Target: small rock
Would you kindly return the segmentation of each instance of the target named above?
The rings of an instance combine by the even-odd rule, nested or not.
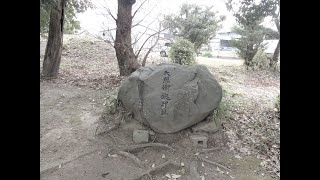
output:
[[[60,163],[59,168],[61,168],[61,164]]]
[[[204,167],[204,163],[202,161],[201,166]]]
[[[149,134],[152,136],[156,135],[155,134],[155,132],[153,131],[149,131]]]
[[[145,130],[134,130],[133,133],[133,141],[136,143],[147,143],[149,140],[149,132]]]
[[[114,157],[112,158],[119,157],[115,154],[111,155],[109,154],[107,155],[110,157]]]
[[[153,163],[151,167],[154,168],[155,167],[155,163],[154,165]]]
[[[182,162],[181,161],[181,166],[184,167],[186,165]]]
[[[162,157],[162,159],[165,159],[165,154],[163,154]]]

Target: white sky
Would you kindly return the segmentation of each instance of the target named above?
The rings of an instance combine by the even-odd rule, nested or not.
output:
[[[236,23],[235,19],[232,15],[226,8],[224,0],[148,0],[142,7],[144,7],[137,14],[133,21],[133,24],[138,21],[142,19],[146,14],[150,12],[144,20],[142,24],[147,25],[151,22],[157,17],[161,14],[166,14],[178,13],[181,5],[184,3],[192,3],[200,5],[213,6],[213,10],[218,11],[218,15],[225,15],[227,19],[223,22],[221,31],[228,31]],[[78,15],[78,19],[81,24],[82,30],[86,30],[93,34],[101,34],[102,29],[109,27],[110,29],[115,28],[115,23],[109,18],[100,14],[107,12],[101,5],[109,7],[111,11],[116,18],[117,10],[117,0],[91,0],[98,7],[95,9],[89,10],[84,13]],[[276,29],[270,18],[267,18],[264,25],[271,28]],[[137,1],[133,6],[133,13],[143,0],[136,0]],[[132,32],[139,32],[144,31],[145,28],[141,27],[135,27]],[[158,22],[156,20],[150,27],[157,29]]]

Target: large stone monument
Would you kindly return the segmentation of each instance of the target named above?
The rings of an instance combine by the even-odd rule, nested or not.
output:
[[[119,89],[118,98],[127,109],[133,112],[136,119],[144,123],[158,133],[174,133],[198,123],[202,121],[219,106],[222,96],[222,88],[205,66],[200,65],[184,66],[177,64],[170,64],[166,63],[164,64],[156,65],[140,68],[129,76]]]

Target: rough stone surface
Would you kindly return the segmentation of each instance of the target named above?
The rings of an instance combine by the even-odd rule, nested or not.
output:
[[[222,88],[205,66],[200,65],[186,66],[175,64],[164,63],[159,65],[152,65],[139,69],[133,73],[127,78],[119,89],[118,98],[123,104],[125,107],[133,112],[136,119],[150,126],[155,132],[162,133],[174,133],[198,123],[205,119],[211,112],[218,107],[222,97]]]
[[[149,131],[149,133],[151,136],[155,136],[155,132],[153,131]]]
[[[190,138],[193,144],[193,146],[198,147],[207,148],[208,136],[199,134],[195,135],[190,135]]]
[[[192,127],[193,132],[199,133],[198,132],[214,133],[218,131],[220,127],[220,125],[215,120],[208,118],[208,120],[203,121],[197,124]]]
[[[149,139],[149,132],[145,130],[134,130],[133,133],[133,141],[136,143],[148,143]]]

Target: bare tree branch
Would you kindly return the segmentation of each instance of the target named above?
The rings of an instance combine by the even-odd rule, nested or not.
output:
[[[117,19],[114,17],[109,8],[107,10],[108,14],[112,17],[115,22],[117,22]]]
[[[111,29],[110,31],[108,27],[107,33],[108,31],[109,36],[112,40],[112,44],[113,42],[114,44],[115,40],[111,32]]]
[[[144,42],[140,48],[137,52],[136,54],[135,52],[136,59],[138,57],[141,51],[145,44],[149,39],[155,35],[159,34],[157,33],[161,34],[159,33],[169,28],[164,28],[166,29],[163,29],[160,31],[150,35]]]
[[[147,0],[144,0],[136,10],[132,16],[132,20],[136,14],[142,6]]]
[[[140,35],[140,37],[133,42],[132,45],[136,44],[141,38],[148,30],[151,30],[149,27],[152,23],[158,19],[159,18],[155,19],[149,24],[147,25],[149,26],[139,25],[146,28],[144,32]]]
[[[159,3],[158,1],[158,4],[157,4],[153,7],[151,9],[139,22],[133,25],[132,24],[132,28],[138,25],[140,25],[141,22],[152,12],[154,8],[158,6]]]
[[[272,17],[274,21],[277,28],[278,32],[280,32],[280,19],[279,21],[280,10],[277,14],[274,12],[272,13]]]
[[[149,49],[143,59],[142,64],[143,68],[145,66],[146,62],[148,56],[152,50],[157,44],[159,40],[161,27],[161,23],[160,22],[158,34],[157,38],[155,42]]]
[[[104,39],[96,35],[92,34],[88,31],[85,30],[85,32],[89,34],[91,36],[97,39],[102,40],[105,42],[106,42],[112,46],[113,48],[114,46],[114,44],[111,44],[113,43],[107,40],[104,40]]]
[[[107,13],[111,16],[114,21],[117,22],[117,20],[113,14],[112,13],[109,7],[105,6],[101,4],[100,4],[105,10],[106,8]],[[104,3],[107,4],[105,0],[104,1]]]

